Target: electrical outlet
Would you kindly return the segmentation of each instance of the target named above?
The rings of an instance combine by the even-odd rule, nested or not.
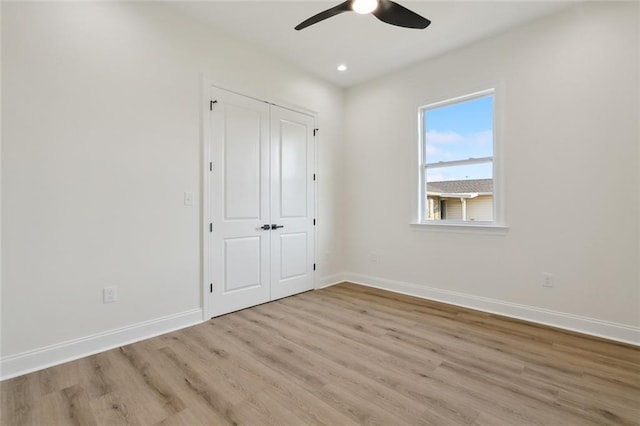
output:
[[[377,263],[378,261],[378,257],[377,253],[373,252],[370,252],[369,255],[369,259],[371,263]]]
[[[554,287],[554,275],[551,273],[542,273],[542,286],[545,287],[550,288]]]
[[[113,286],[109,286],[111,287],[104,287],[103,290],[103,304],[116,302],[118,300],[117,295],[117,287]]]

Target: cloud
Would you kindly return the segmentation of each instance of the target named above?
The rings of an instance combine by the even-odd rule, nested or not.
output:
[[[426,144],[426,155],[429,157],[439,155],[443,152],[441,150],[432,145],[428,144],[427,146]]]
[[[493,140],[493,134],[491,130],[462,135],[452,131],[442,132],[431,130],[426,133],[426,138],[427,146],[458,144],[471,144],[475,145],[482,144],[491,144]]]
[[[438,145],[458,143],[464,138],[461,135],[455,132],[440,132],[431,130],[426,133],[426,138],[427,146],[432,145]]]
[[[445,181],[447,176],[446,175],[442,173],[438,173],[430,172],[427,176],[427,183],[432,182],[436,182]]]
[[[493,133],[490,129],[489,131],[480,132],[467,135],[463,138],[466,142],[470,144],[481,145],[491,145],[493,142]]]
[[[437,131],[429,131],[425,134],[426,142],[425,153],[428,162],[447,161],[491,156],[493,151],[493,134],[491,130],[466,134],[462,134],[452,131],[441,132]]]

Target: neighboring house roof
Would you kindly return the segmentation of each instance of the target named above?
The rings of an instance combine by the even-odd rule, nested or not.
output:
[[[446,181],[436,182],[427,182],[427,194],[451,196],[455,194],[492,194],[493,190],[493,179],[471,179],[467,180]]]

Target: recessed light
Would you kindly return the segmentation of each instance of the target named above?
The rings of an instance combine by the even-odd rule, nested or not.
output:
[[[344,64],[340,64],[339,66],[338,64],[337,70],[341,72],[343,72],[347,70],[347,66]]]

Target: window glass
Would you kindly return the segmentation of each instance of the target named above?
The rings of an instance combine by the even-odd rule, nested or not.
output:
[[[493,156],[493,95],[475,99],[426,110],[423,115],[424,119],[425,139],[426,145],[425,154],[427,163],[436,163],[442,161],[465,160],[471,157],[478,158]]]
[[[421,217],[423,222],[437,221],[454,222],[494,222],[495,193],[494,188],[494,97],[493,90],[439,103],[421,108],[422,131],[421,140],[423,156],[421,182]]]

